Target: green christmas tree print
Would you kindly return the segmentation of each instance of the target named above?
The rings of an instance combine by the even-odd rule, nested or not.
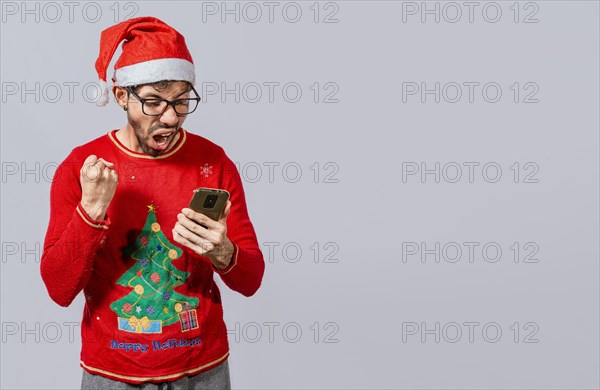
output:
[[[123,286],[132,288],[131,292],[124,297],[112,303],[110,307],[118,316],[120,330],[138,333],[162,333],[162,327],[178,322],[181,315],[188,313],[198,306],[198,298],[186,296],[175,291],[174,288],[182,284],[187,280],[189,273],[181,271],[172,265],[172,261],[182,256],[182,250],[172,244],[163,233],[156,219],[156,206],[148,205],[148,217],[141,232],[134,242],[123,251],[125,255],[138,261],[118,279],[117,283]]]

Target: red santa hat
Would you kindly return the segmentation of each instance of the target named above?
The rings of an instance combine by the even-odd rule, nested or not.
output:
[[[125,40],[122,46],[122,52],[115,65],[115,72],[112,80],[114,85],[125,86],[137,85],[166,80],[177,80],[195,83],[195,74],[193,61],[186,45],[184,37],[169,25],[154,17],[139,17],[124,21],[105,30],[101,34],[99,55],[95,65],[102,88],[102,96],[97,104],[102,107],[108,103],[108,90],[106,80],[107,69],[114,54],[121,41]]]

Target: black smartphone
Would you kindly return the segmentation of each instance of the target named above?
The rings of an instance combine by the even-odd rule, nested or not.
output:
[[[207,216],[216,221],[218,220],[223,212],[227,202],[230,196],[229,192],[223,189],[207,188],[201,187],[196,189],[195,189],[190,203],[188,208]],[[201,224],[199,224],[205,228],[207,227]]]

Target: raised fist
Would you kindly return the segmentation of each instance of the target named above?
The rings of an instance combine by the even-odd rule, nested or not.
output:
[[[80,171],[80,180],[82,191],[82,198],[81,203],[86,212],[92,219],[99,220],[103,220],[107,209],[115,193],[118,182],[117,172],[113,169],[114,164],[94,155],[90,155],[86,159]]]

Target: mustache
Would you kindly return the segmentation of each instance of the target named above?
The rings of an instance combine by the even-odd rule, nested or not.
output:
[[[175,126],[170,126],[156,125],[158,126],[154,126],[149,129],[149,134],[151,135],[155,132],[164,129],[172,129],[176,131],[174,132],[178,132],[180,129],[179,127]]]

